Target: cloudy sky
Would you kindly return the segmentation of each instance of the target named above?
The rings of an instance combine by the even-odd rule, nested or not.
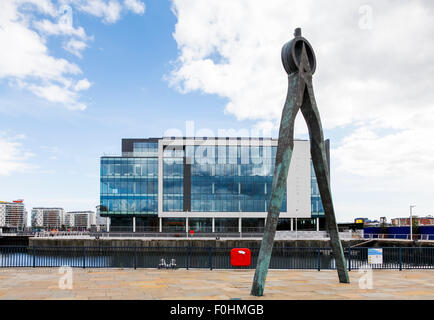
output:
[[[94,209],[99,201],[99,157],[105,154],[119,154],[121,138],[186,134],[186,124],[198,136],[213,134],[225,129],[241,135],[263,133],[275,137],[286,93],[286,75],[280,61],[280,51],[283,44],[292,38],[293,29],[300,26],[314,48],[318,64],[314,79],[315,93],[326,137],[331,139],[332,188],[338,221],[351,221],[354,217],[408,216],[410,203],[416,205],[414,212],[419,215],[434,214],[434,193],[431,189],[434,181],[434,6],[431,0],[378,0],[374,1],[342,0],[316,1],[300,0],[213,0],[1,0],[0,9],[0,200],[24,199],[28,210],[35,206],[60,206],[68,210]],[[296,122],[296,137],[307,138],[307,127],[300,115]]]

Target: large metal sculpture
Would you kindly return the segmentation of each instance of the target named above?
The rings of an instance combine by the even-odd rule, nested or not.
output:
[[[339,237],[334,211],[331,194],[328,165],[326,155],[322,127],[318,110],[315,100],[312,83],[312,76],[316,68],[316,61],[314,52],[308,41],[301,36],[301,28],[296,28],[294,38],[283,46],[281,55],[284,68],[288,75],[288,92],[281,119],[275,165],[269,209],[252,287],[251,294],[255,296],[262,296],[271,257],[276,229],[281,207],[294,144],[293,140],[294,132],[294,124],[297,112],[300,108],[308,127],[310,138],[311,155],[322,202],[324,208],[326,224],[330,239],[340,283],[349,283],[349,279],[342,247]]]

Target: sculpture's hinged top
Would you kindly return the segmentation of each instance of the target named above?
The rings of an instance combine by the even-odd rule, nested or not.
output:
[[[316,59],[315,54],[312,47],[309,42],[305,38],[301,36],[301,29],[297,28],[294,34],[295,37],[284,45],[281,52],[281,57],[284,68],[288,75],[300,71],[300,65],[303,49],[305,49],[308,59],[312,75],[315,73],[316,67]]]

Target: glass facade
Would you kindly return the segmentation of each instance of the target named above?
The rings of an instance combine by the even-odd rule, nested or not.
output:
[[[324,217],[324,211],[323,207],[319,190],[317,181],[312,161],[310,166],[311,168],[311,210],[312,218],[323,217]]]
[[[138,214],[157,214],[158,208],[158,158],[140,158],[118,157],[101,157],[101,164],[100,192],[101,196],[101,213],[133,215]]]
[[[238,220],[231,218],[220,218],[217,212],[268,212],[277,146],[269,146],[271,140],[259,146],[231,145],[180,145],[179,141],[173,146],[164,144],[162,164],[162,212],[216,212],[215,229],[224,228],[238,228]],[[110,215],[121,224],[130,224],[132,217],[136,217],[136,228],[155,228],[158,224],[158,142],[153,138],[146,142],[147,139],[127,139],[122,157],[101,157],[100,180],[100,209],[103,216]],[[312,163],[310,163],[311,171],[311,218],[324,217],[324,212]],[[175,227],[185,231],[185,218],[163,218],[163,228]],[[190,223],[196,225],[197,229],[206,230],[211,229],[210,218],[191,218]],[[242,224],[243,228],[263,227],[263,220],[246,216]],[[285,191],[281,212],[287,212],[287,196]],[[287,228],[288,221],[282,221],[283,225]]]
[[[184,218],[165,218],[164,220],[163,218],[162,231],[165,232],[185,232],[186,228],[186,219]]]
[[[191,168],[191,211],[206,212],[267,212],[268,208],[274,169],[274,160],[277,147],[225,146],[206,147],[200,146],[195,146],[195,162]],[[281,211],[286,211],[286,193],[285,194]]]
[[[183,171],[184,163],[183,158],[169,157],[165,157],[163,161],[163,211],[170,212],[183,211],[184,187],[183,189],[184,177],[184,169]]]
[[[236,218],[216,218],[215,221],[215,232],[238,232],[239,226],[238,227],[239,220]]]
[[[134,143],[133,144],[133,155],[136,156],[157,157],[158,155],[158,142],[136,142]]]
[[[194,230],[196,232],[212,232],[212,218],[189,218],[189,228]]]
[[[267,212],[268,209],[274,170],[274,163],[277,147],[265,146],[254,147],[250,146],[185,146],[171,149],[165,148],[163,155],[163,211],[168,212],[184,211],[201,212]],[[281,211],[286,212],[286,191],[285,193]],[[186,181],[189,190],[183,190]]]

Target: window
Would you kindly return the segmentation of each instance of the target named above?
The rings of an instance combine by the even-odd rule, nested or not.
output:
[[[100,201],[107,209],[108,213],[123,214],[156,214],[158,209],[158,185],[157,181],[158,177],[158,160],[155,158],[135,158],[105,157],[101,159],[101,184],[100,189],[101,197]]]
[[[158,156],[158,142],[134,142],[133,145],[133,152],[134,156]]]
[[[197,212],[266,212],[268,209],[268,204],[274,171],[274,159],[272,150],[276,150],[276,147],[223,146],[215,147],[215,153],[220,157],[226,155],[226,161],[222,163],[221,159],[215,163],[211,163],[202,161],[192,163],[191,168],[191,210]],[[282,207],[282,211],[286,211],[286,191]],[[199,156],[205,156],[204,146],[200,151]],[[256,157],[255,161],[246,161],[251,157]],[[222,148],[226,148],[225,152],[221,151]]]

